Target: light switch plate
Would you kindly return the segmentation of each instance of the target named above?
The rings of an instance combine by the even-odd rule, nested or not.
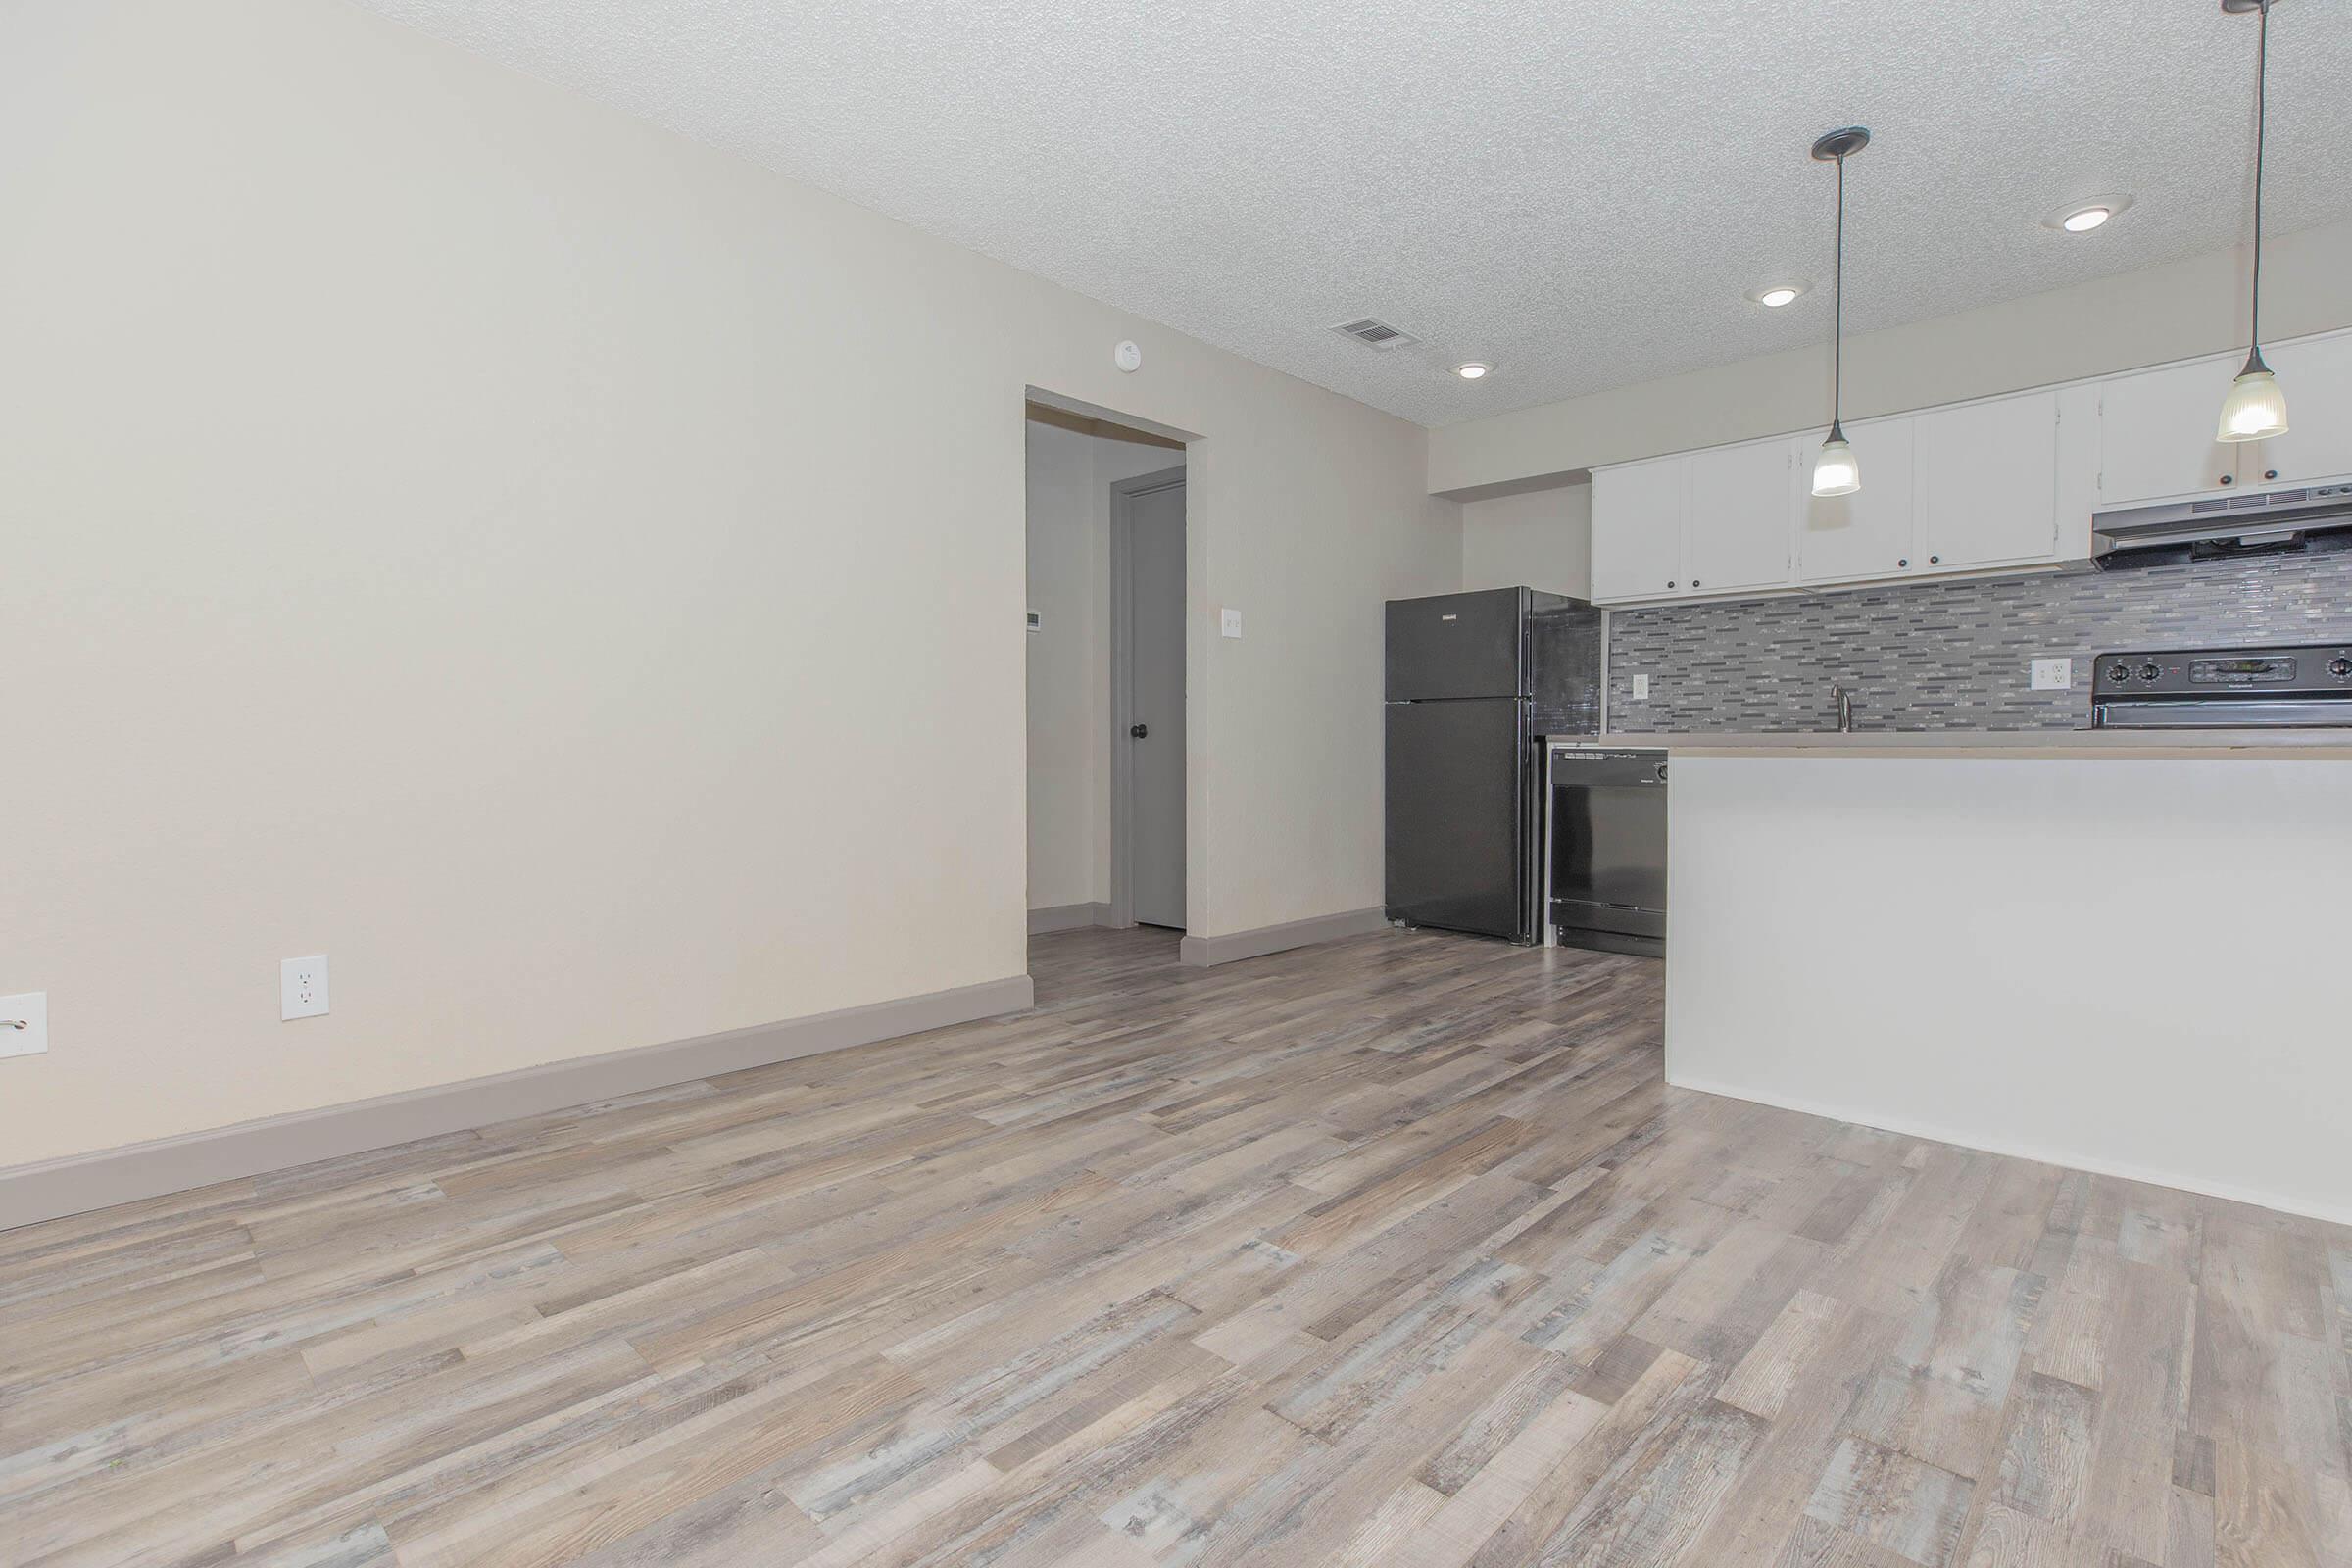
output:
[[[2072,685],[2072,658],[2034,659],[2031,664],[2031,685],[2033,690],[2069,690]]]
[[[329,1010],[329,972],[327,956],[319,955],[281,960],[281,1020],[289,1020],[326,1014]]]
[[[1638,701],[1647,701],[1650,694],[1650,677],[1646,674],[1634,674],[1632,678],[1632,697]]]
[[[0,1058],[44,1054],[48,1048],[46,993],[27,993],[0,998]]]
[[[1221,636],[1225,638],[1239,639],[1243,636],[1242,623],[1242,613],[1238,609],[1226,608],[1221,610]]]

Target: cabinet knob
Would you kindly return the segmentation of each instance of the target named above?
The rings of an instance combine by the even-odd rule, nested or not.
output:
[[[1670,590],[1678,587],[1678,583],[1676,581],[1670,580],[1667,585]]]
[[[1938,554],[1937,556],[1931,556],[1930,561],[1931,564],[1940,564],[1940,558]]]
[[[1702,586],[1700,579],[1692,578],[1692,587],[1695,589]]]
[[[1898,559],[1898,567],[1903,568],[1907,568],[1909,564],[1908,558]]]
[[[2234,480],[2234,475],[2225,474],[2220,476],[2219,483],[2224,486],[2228,486],[2233,484]]]
[[[2268,480],[2276,480],[2278,476],[2278,470],[2274,469],[2267,469],[2264,476]]]

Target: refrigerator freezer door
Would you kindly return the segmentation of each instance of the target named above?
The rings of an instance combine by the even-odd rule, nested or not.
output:
[[[1387,907],[1390,917],[1419,925],[1524,941],[1530,939],[1526,890],[1526,742],[1524,706],[1515,698],[1391,704],[1386,708]]]
[[[1388,602],[1386,609],[1386,696],[1390,702],[1524,696],[1521,651],[1521,590],[1513,588]]]

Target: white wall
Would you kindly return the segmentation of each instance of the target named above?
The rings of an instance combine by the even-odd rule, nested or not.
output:
[[[2352,1082],[2340,974],[2341,889],[2352,882],[2352,838],[2342,827],[2352,763],[2317,760],[1717,758],[1676,755],[1672,787],[1665,1061],[1670,1082],[1956,1143],[2352,1222],[2352,1176],[2344,1125]]]
[[[1248,640],[1193,642],[1192,927],[1212,936],[1380,901],[1380,600],[1459,582],[1458,508],[1427,497],[1422,431],[347,7],[316,0],[21,0],[0,16],[0,536],[7,552],[0,818],[14,829],[0,885],[0,990],[50,993],[51,1054],[0,1063],[0,1162],[38,1159],[562,1059],[998,979],[1025,967],[1023,398],[1031,384],[1189,432],[1195,626],[1224,602],[1250,613]],[[332,1016],[277,1022],[277,959],[324,951],[335,964]],[[1112,368],[1119,337],[1144,345],[1140,374]]]
[[[2026,388],[2243,347],[2249,251],[2241,247],[1850,338],[1845,346],[1845,414],[1859,417]],[[1434,492],[1459,495],[1633,459],[1802,429],[1827,419],[1830,346],[1825,338],[1797,349],[1454,425],[1431,433],[1428,487]],[[2264,251],[2264,331],[2270,341],[2352,324],[2352,220],[2268,241]]]
[[[1463,586],[1466,590],[1523,585],[1579,598],[1591,597],[1591,484],[1587,482],[1465,503],[1462,508]]]
[[[1029,798],[1028,907],[1049,908],[1110,900],[1111,659],[1109,612],[1109,487],[1121,480],[1184,466],[1182,451],[1125,442],[1032,421],[1027,427],[1028,608],[1042,613],[1042,629],[1027,641]]]

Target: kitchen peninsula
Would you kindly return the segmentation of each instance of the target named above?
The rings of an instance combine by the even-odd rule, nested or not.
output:
[[[1665,1062],[1670,1083],[1950,1142],[2187,1189],[2338,1221],[2352,1221],[2346,1108],[2352,1105],[2352,1009],[2345,1002],[2342,890],[2352,885],[2352,734],[2323,731],[1610,735],[1609,745],[1664,750],[1672,759]]]

